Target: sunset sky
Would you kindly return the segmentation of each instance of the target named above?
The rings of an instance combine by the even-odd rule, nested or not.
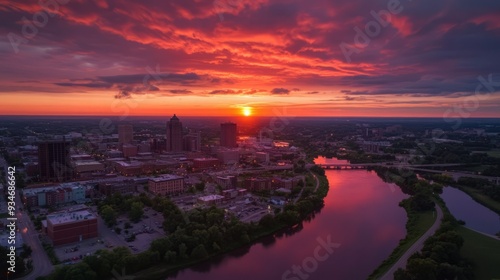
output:
[[[168,1],[58,0],[26,1],[1,1],[0,6],[0,115],[169,115],[200,116],[245,115],[268,116],[283,114],[298,116],[343,116],[500,117],[500,0],[472,0],[329,0],[300,1],[270,0],[178,0]]]

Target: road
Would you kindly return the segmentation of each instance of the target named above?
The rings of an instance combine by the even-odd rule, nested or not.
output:
[[[463,226],[466,228],[470,230],[483,235],[497,240],[500,240],[500,237],[498,236],[493,235],[479,231],[466,226]]]
[[[442,218],[443,218],[443,213],[440,207],[436,204],[437,217],[433,225],[412,245],[394,265],[379,279],[382,280],[390,280],[394,279],[394,272],[400,268],[405,268],[408,260],[410,256],[422,249],[425,241],[436,232],[436,230],[440,227]]]
[[[16,196],[16,200],[17,222],[21,232],[24,243],[28,245],[32,248],[32,252],[31,256],[33,265],[34,266],[33,270],[30,274],[23,278],[27,280],[33,280],[40,276],[44,276],[50,274],[54,268],[41,244],[41,243],[38,237],[38,233],[35,229],[27,213],[19,211],[19,209],[22,205],[19,193]]]
[[[54,268],[44,250],[38,237],[38,233],[35,229],[30,219],[28,214],[19,210],[23,205],[20,196],[19,191],[16,191],[16,195],[15,200],[16,203],[15,208],[17,220],[16,222],[19,229],[18,234],[21,233],[24,243],[32,248],[32,252],[31,256],[33,265],[33,271],[22,279],[33,280],[40,276],[48,275],[52,272]],[[8,166],[3,156],[0,160],[0,166],[2,166],[7,174],[7,170]]]

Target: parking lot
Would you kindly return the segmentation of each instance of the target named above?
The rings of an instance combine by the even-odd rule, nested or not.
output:
[[[134,253],[146,251],[149,247],[152,241],[165,236],[162,224],[164,219],[162,214],[155,211],[155,210],[148,208],[144,208],[144,215],[142,219],[139,223],[134,223],[130,222],[127,216],[120,216],[118,219],[118,226],[121,230],[120,234],[113,232],[113,234],[119,238],[125,246],[129,247]],[[130,237],[131,235],[135,235],[135,240],[128,242],[126,237]],[[125,224],[128,223],[131,227],[125,230]]]
[[[105,244],[101,239],[97,238],[93,238],[91,239],[83,240],[81,242],[58,246],[54,247],[54,250],[57,256],[62,263],[67,264],[79,262],[83,257],[93,254],[98,250],[106,248]]]

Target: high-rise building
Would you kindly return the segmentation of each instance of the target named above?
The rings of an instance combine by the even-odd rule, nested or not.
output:
[[[184,137],[184,147],[183,147],[185,151],[193,152],[197,152],[201,150],[201,133],[199,132],[192,132],[185,136]]]
[[[175,114],[174,115],[167,123],[167,133],[166,137],[167,142],[167,146],[166,148],[167,152],[178,152],[182,151],[183,146],[182,129],[183,131],[182,124]]]
[[[63,138],[63,140],[47,141],[38,143],[38,162],[40,178],[43,180],[54,181],[64,181],[70,179],[73,175],[73,169],[70,163],[70,143]]]
[[[236,141],[237,135],[237,127],[236,123],[226,122],[228,123],[222,123],[221,126],[220,145],[224,147],[232,148],[237,147]]]
[[[125,144],[131,144],[133,140],[133,126],[129,124],[122,124],[118,126],[118,128],[119,144],[120,148]]]

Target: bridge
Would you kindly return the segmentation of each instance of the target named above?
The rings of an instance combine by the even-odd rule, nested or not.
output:
[[[357,164],[351,163],[333,163],[315,164],[324,169],[366,169],[369,167],[383,166],[384,167],[393,167],[401,169],[402,168],[406,168],[408,169],[422,167],[447,167],[460,166],[465,164],[429,164],[423,165],[413,164],[404,164],[396,162],[383,162],[379,163],[361,163]],[[310,168],[313,164],[311,164],[306,167]]]
[[[381,166],[388,166],[384,164],[316,164],[319,166],[324,169],[335,169],[339,170],[346,169],[367,169],[368,167]]]
[[[447,175],[451,177],[456,181],[462,177],[467,177],[487,180],[497,185],[500,185],[500,177],[493,177],[473,174],[469,173],[461,172],[448,171],[429,169],[427,168],[434,167],[452,167],[466,165],[458,163],[448,164],[405,164],[390,162],[384,162],[382,163],[361,163],[357,164],[347,163],[333,163],[315,164],[317,165],[324,169],[347,170],[353,170],[366,169],[370,167],[382,166],[385,167],[391,167],[401,169],[410,169],[408,170],[427,172]],[[308,164],[306,168],[311,168],[314,164]]]

